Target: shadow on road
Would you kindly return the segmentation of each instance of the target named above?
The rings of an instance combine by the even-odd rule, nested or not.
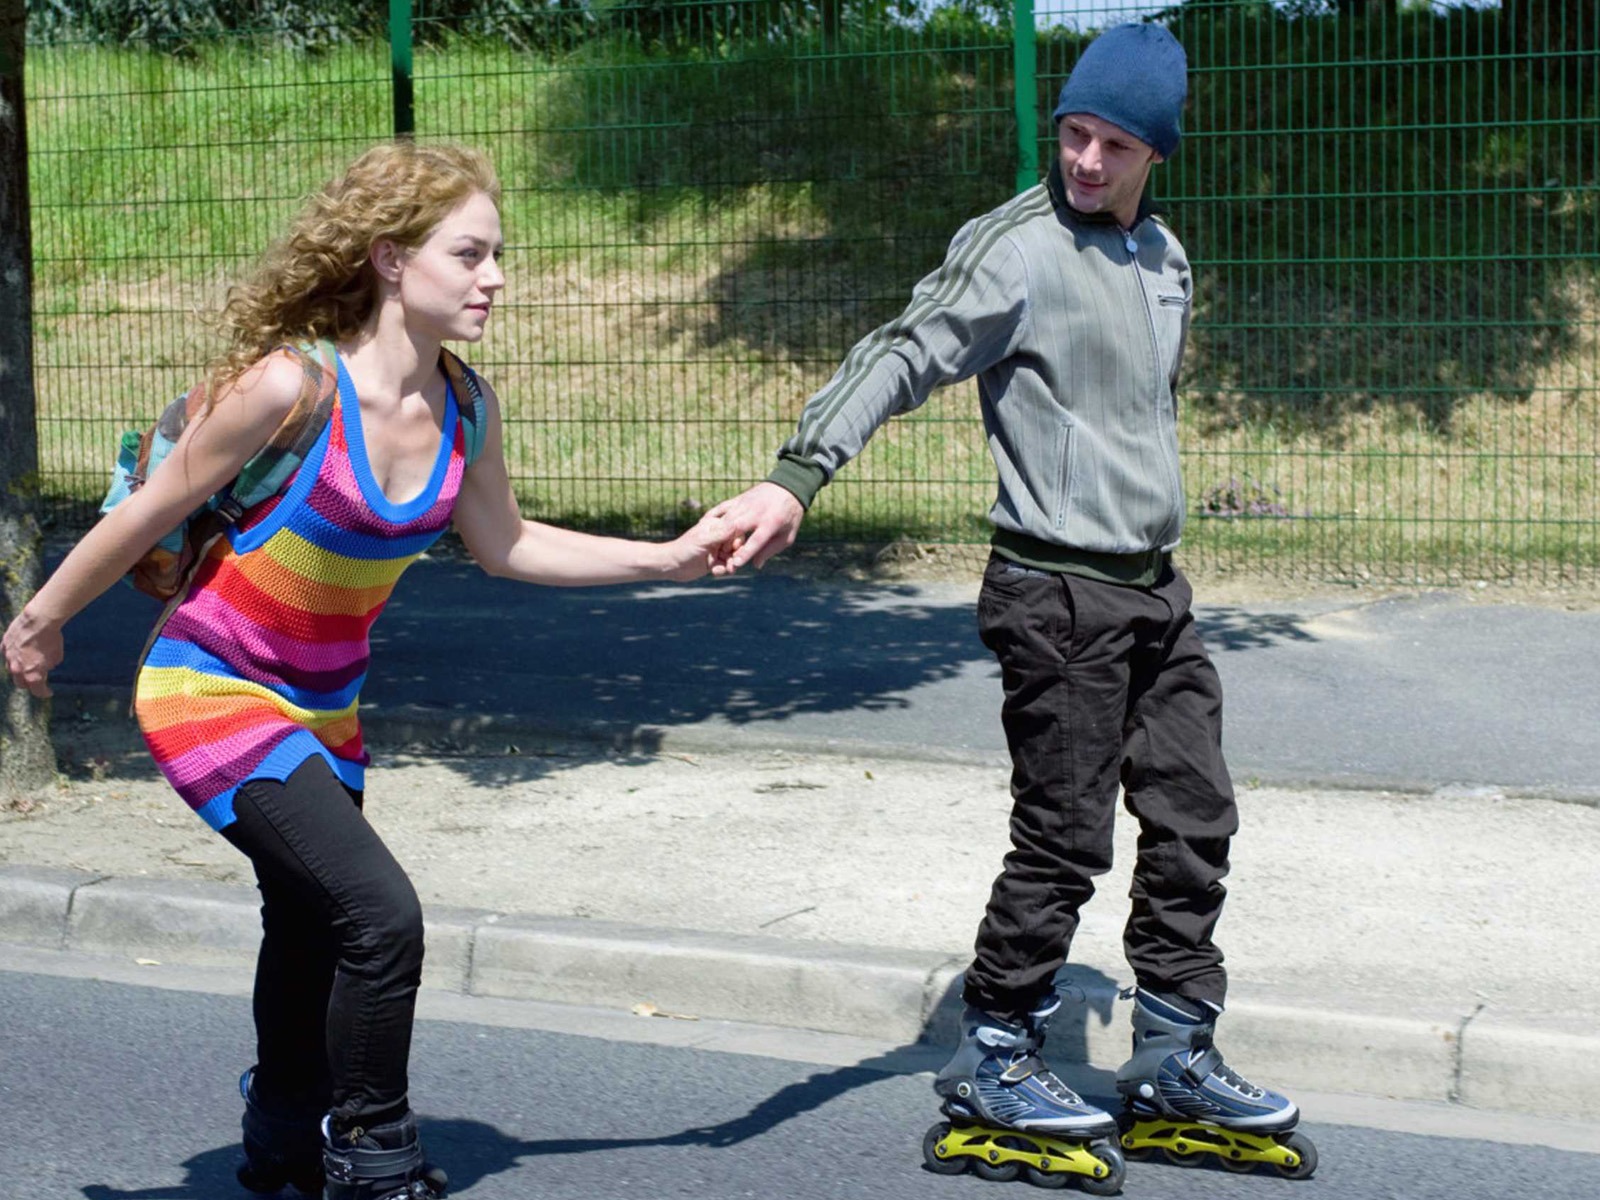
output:
[[[470,564],[423,562],[411,569],[372,633],[372,666],[361,698],[372,750],[381,754],[409,748],[445,760],[474,748],[476,782],[519,781],[558,771],[577,761],[648,756],[660,748],[661,729],[718,719],[733,727],[784,722],[800,714],[881,712],[909,707],[907,693],[991,661],[976,636],[970,603],[926,603],[915,588],[903,585],[821,587],[778,577],[675,586],[580,589],[538,588],[485,576]],[[125,589],[113,589],[68,628],[68,657],[53,678],[65,695],[55,714],[56,741],[70,772],[121,776],[141,771],[137,730],[126,711],[142,632],[156,615],[150,601]],[[533,745],[469,737],[488,719],[534,731]],[[391,731],[412,722],[427,732],[396,746]],[[545,744],[540,729],[562,742],[560,756],[528,754]]]
[[[969,590],[894,583],[819,583],[780,575],[678,585],[575,589],[538,588],[485,576],[471,563],[424,560],[409,571],[373,631],[371,670],[361,696],[371,750],[380,755],[410,751],[442,761],[488,786],[536,779],[589,760],[642,761],[660,750],[664,729],[705,724],[776,729],[803,716],[871,716],[912,709],[919,691],[961,678],[970,681],[976,703],[1000,705],[996,665],[978,639]],[[101,598],[69,628],[68,658],[55,677],[69,697],[56,708],[56,741],[70,773],[127,776],[149,771],[126,707],[142,632],[155,614],[149,600],[119,587]],[[1198,628],[1218,654],[1316,641],[1295,615],[1204,609]]]
[[[516,1138],[485,1122],[463,1118],[423,1117],[418,1121],[430,1160],[437,1161],[450,1175],[452,1192],[465,1191],[483,1179],[513,1171],[523,1160],[645,1147],[702,1147],[714,1151],[734,1147],[778,1130],[786,1123],[891,1074],[912,1074],[937,1070],[953,1046],[960,1009],[959,976],[947,990],[916,1041],[850,1065],[823,1068],[759,1101],[746,1112],[664,1135],[531,1139]],[[1112,1074],[1085,1065],[1091,1022],[1103,1026],[1111,1022],[1115,982],[1092,968],[1068,965],[1057,978],[1065,1003],[1049,1030],[1048,1057],[1069,1082],[1093,1102],[1110,1109],[1116,1105]],[[238,1191],[233,1175],[241,1152],[230,1145],[200,1152],[184,1162],[185,1179],[173,1186],[125,1189],[96,1184],[83,1187],[84,1200],[209,1200]],[[929,1088],[928,1125],[938,1121],[937,1101]],[[923,1130],[907,1130],[907,1154],[913,1153]],[[548,1080],[546,1091],[560,1091],[559,1081]]]
[[[522,1140],[481,1122],[456,1119],[424,1120],[423,1131],[432,1155],[447,1167],[454,1187],[466,1188],[481,1179],[512,1169],[520,1160],[550,1155],[571,1155],[652,1146],[728,1148],[765,1135],[851,1091],[875,1083],[887,1074],[913,1074],[937,1069],[953,1046],[960,1006],[960,977],[946,991],[916,1041],[851,1065],[821,1069],[762,1100],[746,1113],[665,1135],[642,1137],[604,1137]],[[1117,1105],[1112,1073],[1085,1066],[1090,1021],[1107,1024],[1112,1020],[1113,980],[1097,970],[1069,964],[1056,980],[1066,1002],[1050,1029],[1047,1054],[1073,1086],[1093,1102],[1112,1110]],[[928,1125],[939,1120],[937,1101],[929,1087]],[[908,1154],[913,1152],[922,1130],[907,1131]]]
[[[181,1184],[162,1187],[123,1189],[101,1184],[85,1185],[82,1190],[83,1200],[217,1200],[221,1197],[244,1194],[236,1179],[235,1172],[243,1153],[236,1144],[207,1150],[184,1161],[185,1178]]]
[[[1251,613],[1235,607],[1210,607],[1197,614],[1197,628],[1209,650],[1218,653],[1263,649],[1286,643],[1312,643],[1318,640],[1306,627],[1305,618],[1296,614],[1274,613]]]

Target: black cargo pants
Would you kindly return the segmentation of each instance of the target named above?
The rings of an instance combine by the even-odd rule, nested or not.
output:
[[[1124,945],[1139,986],[1222,1005],[1227,979],[1212,934],[1223,904],[1230,838],[1237,829],[1237,810],[1221,750],[1222,688],[1189,612],[1192,596],[1187,580],[1169,564],[1151,587],[1128,586],[1025,568],[995,554],[987,567],[978,606],[979,634],[1001,663],[1004,694],[1003,723],[1013,764],[1011,849],[993,889],[964,986],[965,1002],[1002,1017],[1023,1013],[1045,994],[1064,960],[1094,879],[1112,866],[1112,835],[1119,784],[1140,829]]]

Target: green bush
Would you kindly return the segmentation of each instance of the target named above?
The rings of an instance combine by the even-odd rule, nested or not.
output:
[[[287,47],[309,49],[384,31],[387,25],[387,6],[358,0],[27,0],[29,39],[43,43],[80,42],[139,47],[168,52],[184,52],[199,43],[212,42],[255,34]]]
[[[523,50],[564,51],[588,39],[624,37],[646,47],[763,41],[815,34],[836,37],[852,29],[912,24],[924,19],[916,0],[729,0],[718,3],[690,0],[414,0],[414,37],[424,44],[454,37],[489,39]],[[198,45],[246,35],[256,35],[305,50],[386,32],[388,7],[379,0],[26,0],[30,36],[41,42],[76,41],[184,52]],[[1010,17],[1001,0],[953,0],[927,19],[931,25],[1002,24]]]
[[[149,49],[169,53],[188,53],[199,47],[252,36],[282,47],[305,50],[388,35],[388,6],[379,0],[27,0],[29,37],[38,43],[82,42]],[[573,33],[591,30],[597,23],[595,9],[583,0],[551,0],[547,4],[522,0],[416,0],[413,15],[415,38],[424,44],[453,35],[499,40],[522,49],[548,49],[571,43]]]

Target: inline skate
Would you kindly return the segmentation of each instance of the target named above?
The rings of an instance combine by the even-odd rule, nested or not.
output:
[[[1310,1139],[1293,1131],[1299,1119],[1299,1108],[1282,1095],[1254,1085],[1228,1067],[1212,1043],[1218,1009],[1181,997],[1137,989],[1134,995],[1133,1054],[1117,1073],[1117,1088],[1128,1103],[1120,1121],[1120,1146],[1128,1160],[1140,1161],[1159,1151],[1173,1164],[1196,1167],[1213,1155],[1228,1169],[1242,1173],[1266,1166],[1291,1179],[1309,1178],[1317,1168],[1317,1153]]]
[[[321,1121],[325,1106],[317,1102],[296,1103],[265,1095],[256,1080],[256,1067],[252,1067],[240,1077],[239,1089],[246,1106],[241,1120],[245,1158],[235,1171],[239,1184],[253,1193],[273,1194],[290,1185],[305,1195],[321,1198],[324,1184]]]
[[[408,1111],[402,1118],[369,1128],[355,1127],[336,1131],[330,1116],[322,1123],[323,1163],[326,1176],[325,1200],[438,1200],[447,1194],[448,1179],[441,1169],[425,1162],[413,1115]]]
[[[1055,1189],[1076,1181],[1085,1191],[1102,1196],[1119,1192],[1126,1170],[1116,1143],[1116,1118],[1084,1101],[1050,1070],[1041,1057],[1047,1023],[1060,1006],[1060,998],[1052,992],[1017,1024],[970,1007],[963,1012],[961,1039],[955,1055],[935,1079],[935,1090],[943,1099],[941,1110],[947,1119],[929,1128],[922,1145],[926,1166],[935,1173],[953,1175],[970,1169],[985,1180],[1008,1181],[1022,1176],[1033,1185]]]

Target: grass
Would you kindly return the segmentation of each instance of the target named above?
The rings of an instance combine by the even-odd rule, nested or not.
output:
[[[1326,39],[1360,23],[1268,21],[1231,12],[1181,34],[1191,47],[1241,46],[1277,72],[1241,68],[1197,73],[1189,140],[1159,177],[1172,220],[1195,259],[1199,298],[1179,414],[1191,511],[1185,559],[1218,570],[1433,583],[1472,578],[1590,579],[1600,573],[1600,380],[1595,89],[1492,54],[1480,13],[1404,23],[1381,45]],[[418,53],[418,135],[465,139],[491,152],[506,182],[509,293],[475,359],[507,400],[511,469],[528,512],[585,528],[659,534],[763,473],[803,402],[859,336],[896,311],[962,221],[1005,198],[1013,175],[1009,39],[966,25],[956,35],[907,32],[730,54],[593,43],[556,62],[470,42]],[[306,56],[238,44],[202,48],[186,59],[79,47],[29,51],[41,452],[47,487],[73,521],[99,492],[117,431],[150,416],[191,377],[210,347],[199,317],[312,188],[388,126],[386,48],[359,44]],[[884,429],[816,506],[806,536],[844,541],[981,542],[994,482],[969,384]],[[1044,95],[1075,44],[1063,34],[1043,38]],[[1234,513],[1253,494],[1259,514]]]

